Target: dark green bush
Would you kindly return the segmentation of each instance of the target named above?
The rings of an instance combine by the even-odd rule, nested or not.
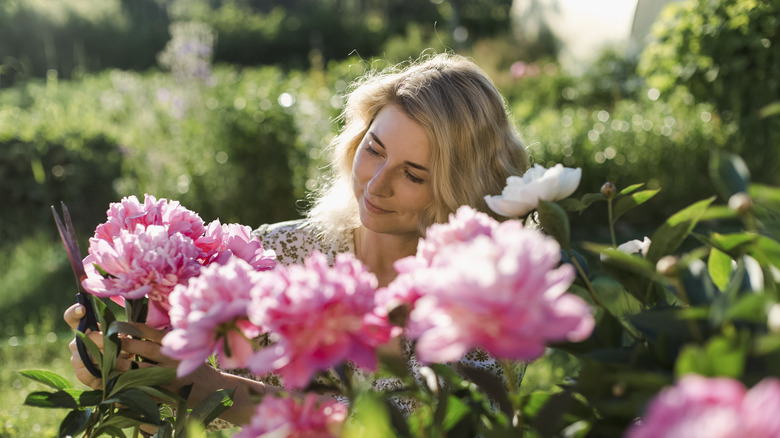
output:
[[[725,120],[732,120],[738,124],[739,129],[729,143],[728,148],[744,157],[756,180],[775,184],[780,182],[780,124],[776,118],[764,117],[760,111],[780,98],[780,0],[713,0],[671,3],[653,32],[657,40],[648,47],[642,56],[639,70],[647,79],[648,85],[666,93],[676,86],[686,87],[697,102],[707,102],[713,104],[717,113]]]

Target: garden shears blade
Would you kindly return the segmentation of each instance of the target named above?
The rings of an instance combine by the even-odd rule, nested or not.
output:
[[[85,334],[87,330],[97,331],[99,328],[92,303],[82,285],[82,282],[87,276],[84,269],[80,251],[70,216],[67,208],[63,202],[61,204],[64,221],[60,218],[54,206],[51,207],[58,230],[67,252],[77,283],[77,301],[85,308],[85,314],[79,322],[78,331]],[[100,371],[93,362],[83,341],[77,337],[76,340],[78,352],[81,359],[87,369],[93,376],[98,377],[102,376]]]

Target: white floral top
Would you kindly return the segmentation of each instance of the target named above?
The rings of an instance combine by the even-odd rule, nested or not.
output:
[[[354,235],[351,231],[338,237],[329,242],[325,242],[318,238],[317,233],[301,219],[262,225],[252,233],[261,240],[264,249],[276,251],[276,261],[283,265],[300,264],[315,250],[327,255],[330,265],[334,263],[336,254],[346,252],[355,253]],[[459,362],[465,365],[489,370],[503,381],[503,370],[500,364],[483,350],[475,349],[462,358]],[[404,341],[403,345],[404,353],[408,360],[408,366],[411,373],[422,382],[424,378],[418,371],[421,366],[414,356],[412,342]],[[381,391],[388,391],[401,389],[402,384],[400,380],[392,378],[383,378],[374,382],[374,389]],[[414,401],[408,398],[398,397],[395,401],[398,408],[405,415],[409,415],[415,408]],[[274,386],[282,385],[277,375],[270,375],[260,378],[264,383]],[[223,370],[229,373],[246,377],[255,378],[246,369],[240,370]],[[217,419],[209,425],[209,430],[231,425],[223,420]],[[360,374],[360,370],[352,370]]]

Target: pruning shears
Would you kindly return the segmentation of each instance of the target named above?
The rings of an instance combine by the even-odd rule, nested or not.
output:
[[[85,314],[81,319],[77,328],[81,333],[85,333],[89,330],[95,331],[99,330],[99,328],[94,309],[87,293],[82,286],[82,281],[87,278],[83,265],[80,251],[71,219],[67,208],[64,203],[61,203],[63,218],[65,220],[61,220],[54,206],[51,207],[56,224],[61,238],[64,244],[74,273],[76,278],[78,291],[77,296],[77,301],[85,308]],[[86,346],[80,338],[76,337],[77,348],[79,355],[87,370],[95,377],[102,377],[101,373],[91,359]]]

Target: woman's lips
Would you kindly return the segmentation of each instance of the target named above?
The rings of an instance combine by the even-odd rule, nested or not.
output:
[[[369,212],[380,214],[384,214],[391,213],[391,211],[387,210],[385,210],[377,206],[372,203],[366,198],[364,196],[363,201],[364,199],[364,204],[366,208]]]

